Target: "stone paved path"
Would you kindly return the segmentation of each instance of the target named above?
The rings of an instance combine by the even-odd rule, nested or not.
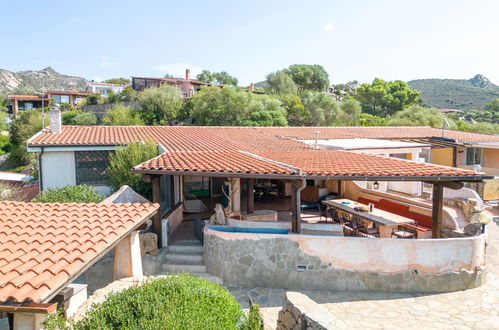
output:
[[[499,212],[494,211],[494,220],[488,227],[488,241],[486,265],[487,269],[487,281],[485,285],[479,288],[458,292],[438,294],[412,294],[368,292],[303,291],[301,291],[312,299],[328,308],[331,313],[337,317],[337,328],[355,328],[359,329],[374,328],[433,329],[437,328],[446,329],[499,329]],[[243,306],[247,308],[250,297],[255,303],[260,304],[265,321],[266,329],[275,329],[277,320],[277,313],[281,308],[285,290],[281,289],[257,288],[249,288],[229,288]]]

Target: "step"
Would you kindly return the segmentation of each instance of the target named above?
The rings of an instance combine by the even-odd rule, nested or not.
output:
[[[195,245],[196,244],[176,244],[168,246],[168,253],[183,254],[202,254],[203,252],[203,246],[199,244]]]
[[[207,273],[193,273],[192,275],[206,280],[219,285],[223,285],[223,279],[214,275]]]
[[[186,245],[184,244],[193,245],[202,245],[201,241],[200,241],[196,239],[181,239],[183,240],[179,240],[172,242],[172,245]]]
[[[206,267],[205,265],[201,263],[195,264],[188,264],[190,265],[173,263],[169,262],[171,263],[166,263],[162,265],[162,269],[164,272],[171,273],[205,273],[206,271]]]
[[[204,258],[202,253],[193,254],[177,253],[170,253],[170,252],[165,255],[165,263],[182,264],[190,265],[191,264],[203,264]]]

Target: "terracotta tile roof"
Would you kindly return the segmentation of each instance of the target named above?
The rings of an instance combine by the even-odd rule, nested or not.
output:
[[[474,177],[481,176],[473,171],[431,164],[419,163],[393,158],[369,155],[337,150],[309,150],[298,151],[270,151],[253,154],[245,152],[167,152],[134,168],[135,172],[167,171],[174,172],[204,172],[206,176],[211,172],[215,172],[231,174],[245,174],[295,176],[302,174],[306,176],[337,176],[360,177],[417,177],[421,176],[432,177]]]
[[[13,94],[7,96],[7,99],[16,99],[20,101],[47,101],[48,99],[49,98],[33,95],[17,95]]]
[[[42,302],[61,289],[63,285],[74,278],[86,266],[104,253],[106,249],[139,225],[158,209],[158,204],[63,204],[59,203],[49,204],[0,201],[0,302]]]
[[[161,144],[170,151],[177,151],[238,150],[252,151],[269,149],[274,150],[301,150],[305,148],[298,140],[315,138],[315,130],[320,132],[319,139],[364,138],[393,139],[428,138],[443,135],[441,130],[428,127],[206,127],[184,126],[143,126],[139,127],[127,126],[63,126],[63,132],[59,134],[54,134],[47,130],[38,135],[29,141],[29,145],[116,145],[143,140],[152,139]],[[443,136],[455,139],[459,142],[486,142],[499,141],[499,136],[457,131],[445,130]]]
[[[294,174],[292,169],[267,161],[243,152],[219,151],[210,151],[206,152],[192,151],[190,152],[167,152],[155,158],[135,167],[136,170],[159,170],[185,172],[213,172],[234,173],[257,174]]]
[[[79,91],[59,91],[55,90],[57,91],[47,91],[46,94],[51,95],[86,95],[90,94],[89,92]]]
[[[475,172],[456,168],[424,163],[420,163],[394,158],[355,153],[346,151],[334,150],[310,150],[306,152],[291,151],[281,152],[276,151],[263,153],[259,154],[264,157],[302,170],[304,174],[310,175],[329,176],[388,176],[392,177],[431,176],[450,177],[454,176],[465,177],[473,177],[478,175]]]

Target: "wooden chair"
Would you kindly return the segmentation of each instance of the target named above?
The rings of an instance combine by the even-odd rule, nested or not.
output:
[[[416,238],[416,234],[407,230],[407,228],[403,226],[397,226],[396,228],[395,226],[392,230],[391,236],[396,238],[407,239],[414,239]]]
[[[366,223],[366,220],[361,218],[354,218],[354,220],[357,224],[357,233],[359,234],[360,232],[361,236],[369,237],[379,237],[379,232],[378,228],[373,225],[375,224],[370,223]]]

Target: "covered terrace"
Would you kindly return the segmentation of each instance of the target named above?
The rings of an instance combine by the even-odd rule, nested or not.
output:
[[[488,177],[472,171],[393,158],[335,150],[309,150],[267,151],[256,154],[243,151],[212,151],[166,152],[159,156],[135,167],[132,172],[143,174],[146,181],[153,182],[153,201],[160,203],[165,198],[161,182],[165,177],[176,178],[169,181],[185,182],[187,178],[200,177],[229,181],[229,217],[240,219],[255,213],[255,205],[262,207],[255,202],[254,194],[246,192],[246,200],[242,200],[242,186],[247,187],[245,190],[250,192],[255,189],[255,183],[263,181],[280,182],[290,190],[291,232],[296,233],[302,232],[302,192],[307,186],[307,180],[321,180],[330,192],[335,192],[338,198],[346,197],[358,201],[359,195],[348,196],[348,187],[352,181],[363,182],[399,181],[404,182],[424,182],[432,185],[431,237],[442,238],[443,188],[461,189],[464,182],[479,182]],[[161,216],[159,214],[152,223],[161,243]],[[180,191],[176,210],[183,209],[184,194]],[[181,222],[184,216],[180,212],[177,217]],[[180,190],[186,186],[181,183],[178,188],[170,188]]]

